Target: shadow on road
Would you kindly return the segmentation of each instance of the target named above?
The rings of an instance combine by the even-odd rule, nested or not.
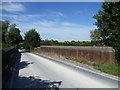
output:
[[[28,77],[18,77],[17,82],[18,83],[17,87],[14,88],[38,88],[51,89],[59,89],[57,88],[61,85],[61,81],[56,81],[44,80],[36,78],[32,76]]]
[[[36,78],[35,76],[25,77],[23,77],[19,76],[19,71],[20,69],[24,69],[25,68],[29,66],[27,65],[34,64],[34,62],[28,62],[26,61],[20,62],[22,53],[19,53],[15,64],[14,67],[13,76],[12,74],[13,78],[11,79],[11,83],[12,83],[10,87],[11,88],[41,88],[46,90],[46,89],[50,90],[48,89],[53,89],[57,90],[60,88],[57,88],[61,85],[62,81],[57,81],[43,80],[40,78],[39,79],[40,76]],[[33,72],[35,71],[30,71]]]
[[[26,68],[29,64],[33,64],[33,62],[32,62],[22,61],[24,62],[20,62],[19,65],[19,69],[21,69]]]

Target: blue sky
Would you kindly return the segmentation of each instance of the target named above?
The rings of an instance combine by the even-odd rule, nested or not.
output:
[[[2,20],[8,20],[13,24],[15,23],[20,30],[21,30],[21,34],[24,38],[24,33],[29,30],[34,28],[36,31],[40,33],[40,37],[43,39],[52,39],[60,41],[70,41],[74,40],[77,41],[89,41],[90,39],[90,30],[94,30],[96,27],[96,26],[92,24],[95,22],[95,19],[91,18],[101,9],[102,2],[62,2],[22,2],[15,2],[5,3],[6,2],[2,3]]]

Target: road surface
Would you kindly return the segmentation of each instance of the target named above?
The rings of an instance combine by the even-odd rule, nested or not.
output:
[[[101,76],[100,73],[97,73],[93,71],[89,70],[85,68],[79,67],[63,61],[50,59],[43,56],[34,54],[32,53],[26,53],[28,52],[19,54],[16,62],[14,68],[15,66],[14,71],[11,80],[10,84],[10,88],[38,88],[47,87],[53,84],[50,82],[61,82],[60,88],[118,88],[118,82],[116,77],[112,77],[102,74]]]

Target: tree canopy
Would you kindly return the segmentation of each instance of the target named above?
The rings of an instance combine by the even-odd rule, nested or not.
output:
[[[25,38],[24,36],[25,42],[25,43],[29,44],[32,48],[35,47],[37,47],[41,45],[41,39],[39,33],[37,33],[35,29],[33,29],[29,30],[29,31],[25,33]]]
[[[91,42],[89,41],[69,41],[59,42],[56,40],[51,40],[45,39],[47,40],[43,40],[41,41],[42,45],[56,46],[92,46]]]
[[[4,21],[0,21],[0,27],[2,30],[2,42],[6,43],[5,42],[5,34],[8,30],[9,24],[10,24],[8,20]]]
[[[95,19],[96,19],[95,25],[97,26],[97,29],[91,32],[91,35],[92,41],[96,43],[97,46],[98,43],[96,42],[100,42],[99,41],[103,43],[105,44],[103,45],[110,46],[111,46],[116,49],[117,54],[119,53],[120,55],[120,7],[119,9],[120,5],[118,2],[104,2],[102,6],[102,10],[99,10],[97,14],[92,17]],[[117,56],[118,58],[118,55]]]
[[[16,24],[14,24],[10,25],[10,22],[7,20],[3,21],[0,21],[1,25],[0,23],[0,27],[2,30],[2,47],[5,48],[12,46],[15,46],[18,50],[18,45],[22,40],[22,35],[21,37],[19,28],[16,28]]]
[[[18,45],[21,41],[22,43],[22,36],[20,35],[20,31],[18,27],[17,29],[15,24],[11,24],[13,25],[10,25],[8,32],[6,32],[5,36],[5,40],[8,44],[15,45],[16,44],[17,45],[17,49],[18,49]]]

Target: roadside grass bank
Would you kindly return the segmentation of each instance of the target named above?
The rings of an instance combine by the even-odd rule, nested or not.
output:
[[[120,65],[116,63],[107,64],[103,62],[96,62],[85,60],[73,58],[67,57],[63,57],[67,60],[71,60],[81,64],[88,65],[95,69],[105,73],[117,76],[120,76],[120,72],[119,71]],[[31,51],[31,52],[36,53],[45,54],[46,55],[53,56],[55,55],[47,54],[45,53],[32,50]],[[57,56],[57,57],[61,58],[58,56]]]
[[[111,74],[117,76],[119,76],[119,71],[118,73],[119,70],[118,69],[119,65],[115,63],[109,64],[107,64],[103,62],[94,62],[85,60],[77,59],[66,57],[64,58],[68,59],[73,60],[80,63],[85,64],[92,66],[93,66],[93,68],[101,71],[105,73]]]

